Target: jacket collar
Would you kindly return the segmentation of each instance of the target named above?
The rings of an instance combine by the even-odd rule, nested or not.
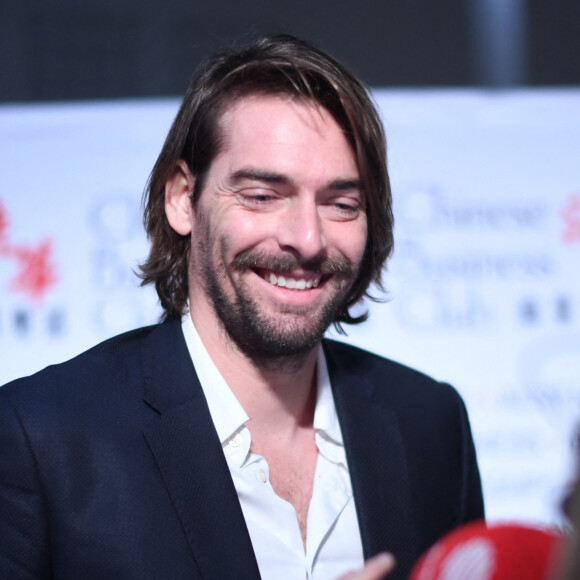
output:
[[[388,551],[394,554],[400,571],[409,570],[417,557],[410,489],[404,447],[396,414],[377,400],[375,392],[377,381],[389,388],[400,388],[400,385],[389,385],[389,376],[385,374],[385,366],[374,368],[380,359],[370,356],[365,357],[364,364],[359,350],[333,341],[325,341],[324,346],[337,409],[343,434],[359,522],[365,559],[381,551]],[[394,571],[388,579],[404,578]]]
[[[240,570],[247,579],[260,577],[250,538],[232,479],[199,382],[182,334],[179,320],[172,320],[157,327],[147,338],[141,352],[141,360],[144,377],[144,402],[157,413],[144,430],[144,436],[156,461],[202,576],[208,578],[222,578],[235,577]]]

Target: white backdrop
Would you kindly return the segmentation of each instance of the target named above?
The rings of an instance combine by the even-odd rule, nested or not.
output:
[[[552,523],[560,522],[560,501],[572,471],[572,439],[580,413],[580,90],[495,92],[449,91],[376,91],[375,96],[384,116],[389,144],[389,162],[395,197],[396,251],[385,278],[390,300],[368,306],[372,312],[368,323],[349,329],[348,341],[415,367],[456,386],[468,404],[480,463],[489,518]],[[139,288],[133,271],[148,249],[141,224],[140,196],[178,105],[177,100],[157,100],[0,107],[0,384],[67,358],[116,333],[156,321],[159,311],[152,291]]]

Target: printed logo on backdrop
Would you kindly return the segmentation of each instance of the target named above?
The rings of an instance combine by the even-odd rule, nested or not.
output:
[[[59,281],[58,268],[56,262],[54,239],[50,236],[42,238],[34,243],[24,243],[18,240],[15,234],[18,224],[12,224],[8,206],[0,198],[0,274],[1,292],[13,296],[16,300],[8,304],[6,300],[0,311],[0,335],[13,334],[23,337],[40,332],[52,336],[63,334],[65,323],[64,309],[60,308],[44,308],[46,298],[55,288]]]
[[[577,443],[580,423],[580,318],[578,310],[580,289],[578,256],[572,257],[569,251],[575,245],[580,243],[580,195],[574,193],[569,195],[555,212],[561,219],[560,257],[567,260],[566,268],[562,267],[563,275],[553,284],[552,301],[529,301],[527,314],[531,325],[544,331],[534,334],[520,352],[517,367],[521,389],[526,399],[533,404],[559,443],[558,448],[551,449],[553,453],[561,455],[566,451],[566,441],[572,457],[577,457],[578,450],[573,447]]]
[[[420,331],[477,331],[496,328],[505,323],[528,326],[546,322],[571,323],[576,298],[570,294],[569,288],[559,282],[560,274],[566,269],[550,240],[551,223],[558,214],[558,206],[530,199],[516,193],[500,201],[472,200],[468,192],[458,200],[447,195],[442,187],[431,184],[400,187],[395,208],[397,240],[392,272],[400,293],[406,298],[398,304],[397,314],[400,324],[406,329]],[[563,240],[569,244],[580,238],[580,196],[570,196],[562,213],[566,226]],[[550,296],[544,295],[546,287],[554,288]]]
[[[547,337],[540,337],[531,341],[521,353],[518,368],[521,382],[525,387],[529,399],[534,402],[551,428],[559,432],[563,427],[580,422],[580,332],[569,334],[553,334]],[[571,437],[570,446],[574,443]]]
[[[468,201],[459,202],[450,198],[442,187],[434,184],[416,184],[400,187],[395,200],[395,208],[398,226],[407,234],[424,234],[440,230],[522,231],[529,230],[538,230],[544,227],[549,216],[550,209],[545,202],[536,202],[529,200],[521,201],[517,198],[526,196],[513,195],[515,199],[502,202],[494,201],[486,202],[480,199],[470,199],[469,191],[457,196]]]
[[[564,230],[562,235],[562,239],[565,244],[571,244],[580,243],[580,194],[572,194],[568,199],[560,214],[564,224]]]
[[[148,248],[142,223],[138,197],[134,194],[106,194],[95,198],[90,207],[87,217],[89,229],[92,235],[91,262],[91,286],[94,291],[94,322],[97,333],[108,336],[155,321],[158,313],[154,306],[150,290],[139,288],[140,281],[136,274],[139,262],[146,257]]]

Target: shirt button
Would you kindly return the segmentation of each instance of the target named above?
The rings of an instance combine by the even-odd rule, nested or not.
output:
[[[228,443],[231,447],[237,447],[241,445],[243,439],[241,434],[240,433],[236,433],[233,437],[231,437]]]
[[[262,468],[258,469],[257,474],[258,479],[263,483],[266,483],[267,481],[267,477],[266,473]]]

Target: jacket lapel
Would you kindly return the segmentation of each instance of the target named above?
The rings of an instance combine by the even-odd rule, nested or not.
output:
[[[372,368],[360,368],[351,348],[347,355],[347,346],[325,340],[325,350],[335,401],[343,435],[361,534],[365,559],[381,551],[389,551],[396,556],[399,571],[409,570],[417,555],[414,534],[414,522],[405,454],[397,417],[393,412],[374,400],[374,381],[388,384],[388,376],[374,376]],[[394,580],[399,576],[396,569],[388,578]]]
[[[179,321],[171,321],[156,328],[148,338],[142,352],[142,365],[145,381],[145,402],[158,413],[144,431],[145,438],[156,461],[202,576],[206,578],[238,578],[241,572],[244,578],[260,578],[251,542],[233,482],[199,382],[182,334]]]

